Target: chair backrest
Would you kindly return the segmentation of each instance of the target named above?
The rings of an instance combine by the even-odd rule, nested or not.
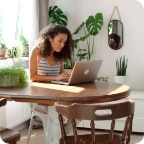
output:
[[[0,137],[0,144],[8,144],[6,143],[1,139],[1,134]]]
[[[5,106],[7,104],[7,100],[3,98],[1,99],[0,100],[0,107]]]
[[[129,99],[129,100],[124,102],[111,104],[103,104],[105,103],[99,104],[93,104],[95,105],[87,104],[81,104],[73,103],[65,104],[56,102],[55,104],[56,106],[56,111],[60,114],[67,117],[76,119],[93,120],[111,120],[120,118],[125,117],[134,113],[135,107],[135,102],[133,100]],[[96,113],[100,110],[109,110],[110,112],[111,113],[103,114],[98,114]]]

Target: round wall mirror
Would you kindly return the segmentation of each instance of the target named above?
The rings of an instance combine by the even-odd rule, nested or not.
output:
[[[123,43],[123,26],[121,22],[122,21],[116,20],[112,20],[108,25],[108,43],[111,49],[116,50],[120,49],[122,47]]]

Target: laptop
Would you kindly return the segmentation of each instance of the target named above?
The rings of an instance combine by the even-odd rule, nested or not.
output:
[[[69,80],[53,81],[51,81],[51,83],[62,84],[67,85],[71,85],[83,83],[86,83],[95,81],[97,76],[103,60],[89,60],[87,61],[79,61],[75,62],[74,68],[72,70]]]

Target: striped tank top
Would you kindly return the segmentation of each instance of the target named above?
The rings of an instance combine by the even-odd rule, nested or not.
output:
[[[46,57],[41,57],[40,64],[39,62],[38,69],[38,74],[42,75],[51,76],[56,76],[60,74],[60,64],[61,64],[59,60],[55,66],[50,66],[45,58]]]

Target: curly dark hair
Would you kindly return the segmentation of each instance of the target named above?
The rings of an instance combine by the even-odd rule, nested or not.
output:
[[[48,39],[49,35],[52,39],[53,38],[59,34],[62,33],[67,34],[67,40],[63,48],[60,52],[54,52],[54,55],[57,60],[67,59],[71,60],[71,57],[73,53],[74,49],[72,36],[70,31],[65,27],[61,25],[57,24],[51,24],[45,28],[41,30],[38,36],[38,38],[36,42],[36,46],[39,48],[40,52],[41,55],[45,56],[49,56],[51,53],[52,49],[50,41]]]
[[[114,49],[119,49],[121,47],[120,42],[120,36],[114,33],[111,33],[109,36],[109,46]]]

